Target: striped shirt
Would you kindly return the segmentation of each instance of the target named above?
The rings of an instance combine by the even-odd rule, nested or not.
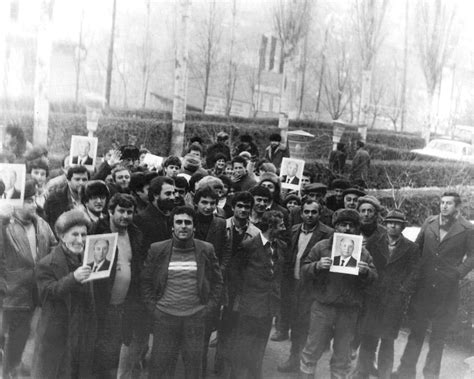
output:
[[[185,245],[181,241],[173,240],[172,254],[168,268],[168,276],[165,290],[163,295],[159,300],[156,307],[162,312],[177,316],[186,316],[194,314],[204,308],[205,306],[201,304],[198,291],[197,274],[197,266],[193,240],[187,241]]]

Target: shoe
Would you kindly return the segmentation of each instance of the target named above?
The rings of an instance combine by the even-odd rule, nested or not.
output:
[[[277,369],[278,371],[283,373],[298,372],[299,368],[299,361],[298,357],[292,356],[290,356],[287,361],[279,365],[278,365]]]
[[[271,340],[273,341],[277,341],[278,342],[287,340],[289,337],[288,332],[283,332],[277,331],[271,336]]]

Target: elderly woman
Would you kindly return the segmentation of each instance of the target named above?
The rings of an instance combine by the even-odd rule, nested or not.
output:
[[[92,355],[96,330],[94,305],[91,282],[83,283],[89,276],[92,269],[88,266],[82,266],[82,254],[84,250],[86,236],[91,224],[89,220],[81,210],[71,210],[60,215],[55,224],[56,233],[60,240],[59,245],[54,248],[51,253],[42,259],[38,264],[36,276],[42,310],[37,330],[35,345],[35,351],[32,370],[32,378],[85,378],[90,377]]]

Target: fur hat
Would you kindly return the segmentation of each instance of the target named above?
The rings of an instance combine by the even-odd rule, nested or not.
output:
[[[184,156],[183,163],[183,168],[191,172],[194,172],[198,170],[200,166],[200,160],[195,157],[191,155],[188,154]]]
[[[342,208],[335,211],[332,217],[332,223],[335,227],[338,223],[345,221],[349,221],[352,222],[355,226],[359,226],[360,224],[360,217],[358,212],[352,209],[346,209]]]
[[[279,178],[276,174],[269,172],[263,172],[259,177],[259,182],[261,183],[265,181],[269,181],[276,185],[277,186],[279,186],[280,182]]]
[[[55,230],[57,235],[59,236],[65,233],[70,229],[75,226],[86,226],[89,231],[91,223],[83,211],[76,209],[72,209],[60,215],[55,224]]]
[[[358,198],[358,203],[357,208],[358,210],[360,206],[365,203],[371,204],[375,209],[378,212],[380,212],[381,208],[381,204],[380,203],[374,196],[367,195]]]

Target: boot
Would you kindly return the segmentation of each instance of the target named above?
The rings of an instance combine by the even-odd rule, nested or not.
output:
[[[294,372],[298,372],[299,368],[299,357],[295,355],[290,355],[290,357],[283,363],[279,365],[278,364],[277,370],[280,372],[285,373]]]

